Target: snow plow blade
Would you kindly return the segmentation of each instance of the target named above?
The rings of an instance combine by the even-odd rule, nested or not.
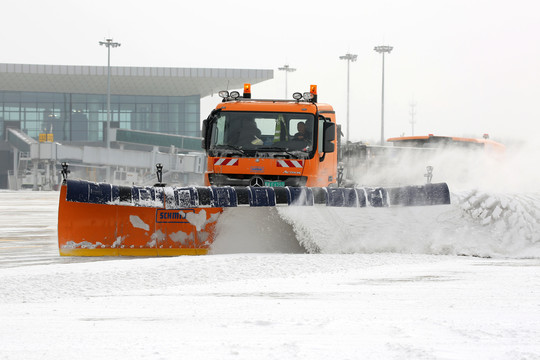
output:
[[[257,187],[189,187],[155,186],[151,187],[121,186],[77,180],[65,180],[61,188],[59,203],[58,226],[58,240],[60,256],[157,256],[206,255],[215,238],[215,226],[224,208],[242,206],[262,207],[295,205],[302,206],[369,207],[438,205],[451,203],[448,187],[445,183],[393,188],[357,188]]]

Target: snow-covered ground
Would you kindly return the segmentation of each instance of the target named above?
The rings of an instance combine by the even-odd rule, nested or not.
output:
[[[201,359],[540,359],[540,193],[503,191],[461,190],[452,192],[452,205],[416,208],[362,209],[291,208],[256,209],[244,208],[225,211],[218,226],[219,235],[211,255],[198,257],[154,258],[59,258],[56,243],[57,192],[0,192],[0,359],[94,359],[98,358]]]

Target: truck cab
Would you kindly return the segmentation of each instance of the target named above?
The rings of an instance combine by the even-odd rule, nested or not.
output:
[[[333,186],[337,181],[337,141],[335,113],[330,105],[317,103],[316,86],[312,85],[309,93],[295,93],[292,100],[279,100],[251,99],[251,86],[245,83],[243,97],[237,92],[219,92],[223,100],[203,122],[203,147],[206,152],[208,161],[205,176],[205,185],[228,186],[305,186],[314,187]]]

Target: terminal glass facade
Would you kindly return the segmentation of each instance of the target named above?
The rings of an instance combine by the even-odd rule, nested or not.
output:
[[[22,130],[30,136],[37,139],[40,133],[54,133],[54,140],[60,142],[102,142],[107,119],[107,95],[57,93],[0,91],[0,127],[1,137],[5,136],[4,131],[6,126],[16,127]],[[111,127],[133,130],[139,130],[200,137],[200,96],[167,96],[111,95]]]

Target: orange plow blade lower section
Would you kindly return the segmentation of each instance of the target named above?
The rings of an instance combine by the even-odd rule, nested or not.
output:
[[[73,201],[73,193],[70,201],[68,196],[68,186],[63,184],[60,193],[58,223],[58,240],[60,256],[156,256],[205,255],[213,241],[216,222],[223,209],[215,207],[193,208],[180,208],[176,206],[166,206],[175,202],[165,200],[166,193],[154,194],[164,200],[150,200],[135,202],[109,200],[100,202],[80,201]],[[94,200],[102,195],[103,189],[96,188],[92,193],[91,183],[81,182],[89,191],[84,191],[87,199]],[[111,198],[108,194],[104,198]],[[164,206],[151,206],[160,204]],[[136,190],[140,193],[141,188]]]

